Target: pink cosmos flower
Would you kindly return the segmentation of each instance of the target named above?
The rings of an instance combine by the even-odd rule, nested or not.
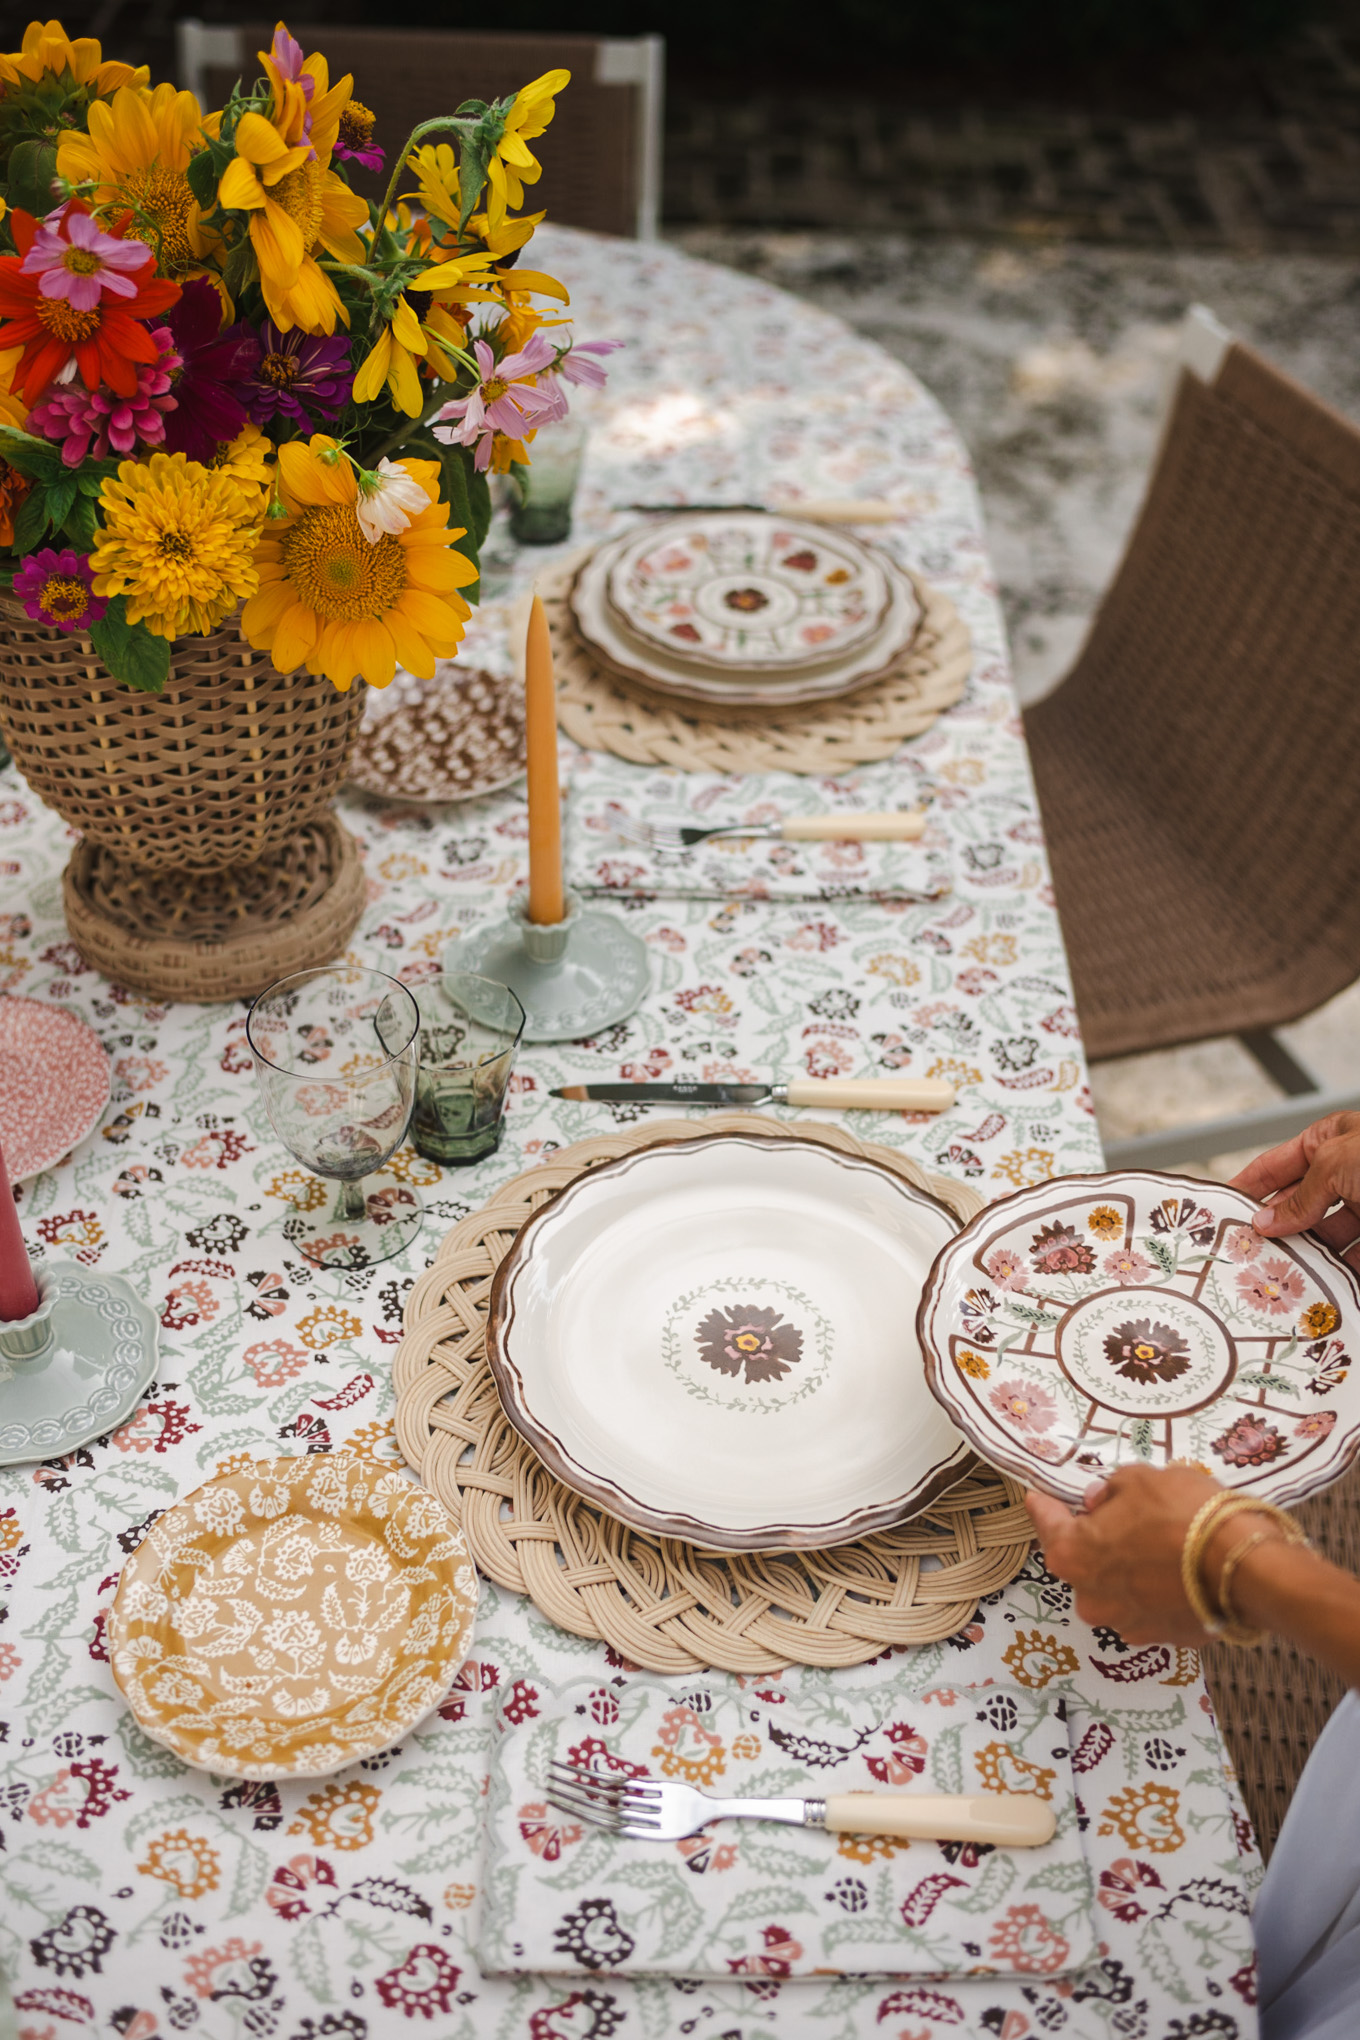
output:
[[[1250,1307],[1265,1314],[1282,1315],[1291,1311],[1302,1299],[1305,1293],[1305,1285],[1301,1274],[1291,1262],[1283,1260],[1268,1260],[1258,1266],[1244,1269],[1236,1279],[1239,1292]]]
[[[92,391],[77,383],[65,388],[53,387],[29,414],[28,429],[62,444],[62,463],[75,468],[87,459],[107,459],[111,453],[134,455],[140,446],[163,445],[166,435],[165,414],[177,410],[177,399],[172,390],[175,376],[183,364],[168,326],[154,328],[151,336],[160,351],[155,364],[135,363],[137,394],[124,398],[103,385]]]
[[[491,347],[479,337],[472,344],[481,379],[469,396],[453,400],[444,407],[434,428],[435,436],[445,443],[475,447],[474,465],[483,473],[490,463],[494,435],[498,431],[517,441],[525,432],[562,414],[563,400],[559,390],[536,387],[535,378],[553,365],[557,350],[542,334],[533,334],[522,349],[497,363]]]
[[[39,294],[46,299],[64,298],[78,311],[92,311],[106,292],[116,297],[135,298],[139,286],[135,275],[153,261],[151,250],[140,240],[121,240],[102,232],[87,213],[67,206],[50,215],[39,228],[20,266],[21,274],[39,277]]]
[[[1018,1255],[1006,1249],[999,1248],[987,1259],[985,1266],[988,1273],[999,1288],[1009,1291],[1022,1292],[1028,1289],[1028,1270],[1026,1262]]]
[[[1153,1273],[1152,1262],[1132,1248],[1119,1248],[1108,1255],[1102,1264],[1104,1271],[1121,1284],[1138,1284],[1143,1282]]]
[[[569,382],[592,388],[603,388],[607,379],[607,371],[600,362],[586,357],[605,356],[627,344],[616,340],[578,343],[562,358],[558,370]]]

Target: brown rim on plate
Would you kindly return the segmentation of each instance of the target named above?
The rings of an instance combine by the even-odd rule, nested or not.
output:
[[[964,1253],[986,1275],[974,1249],[979,1236],[996,1232],[996,1215],[1007,1207],[1049,1191],[1089,1189],[1094,1195],[1110,1194],[1108,1185],[1131,1180],[1165,1185],[1201,1205],[1208,1195],[1224,1192],[1251,1200],[1228,1184],[1164,1171],[1134,1168],[1071,1174],[1024,1187],[992,1200],[941,1249],[927,1274],[916,1315],[917,1341],[931,1392],[983,1461],[1032,1486],[1043,1487],[1043,1461],[997,1444],[990,1430],[984,1438],[968,1407],[947,1393],[948,1363],[936,1349],[928,1322],[943,1288],[942,1265]],[[1359,1423],[1329,1465],[1325,1480],[1307,1476],[1272,1487],[1270,1500],[1286,1507],[1338,1481],[1360,1455]],[[1334,1273],[1344,1279],[1355,1311],[1360,1315],[1360,1276],[1313,1232],[1301,1236]],[[1194,1407],[1209,1407],[1225,1398],[1228,1384]],[[1288,1252],[1288,1239],[1262,1241],[1264,1247]],[[1251,1493],[1248,1483],[1221,1482],[1238,1492]],[[1093,1468],[1085,1485],[1109,1477]],[[1047,1215],[1041,1209],[1033,1214],[1036,1221]],[[1240,1222],[1250,1225],[1249,1212]],[[1067,1492],[1058,1498],[1073,1499]]]
[[[682,685],[670,686],[622,661],[587,636],[576,609],[574,600],[578,582],[593,561],[588,556],[573,570],[564,593],[564,612],[575,640],[595,665],[655,707],[694,711],[729,719],[766,723],[817,710],[828,703],[850,700],[854,695],[883,681],[909,656],[924,623],[925,606],[912,573],[891,563],[895,572],[908,582],[919,613],[909,636],[880,666],[836,687],[771,701],[766,694],[744,694],[734,689],[730,700],[723,694],[686,691]]]
[[[485,1344],[487,1360],[506,1417],[559,1480],[607,1513],[632,1526],[714,1550],[754,1551],[786,1549],[814,1550],[851,1541],[919,1514],[966,1475],[971,1448],[963,1443],[944,1460],[938,1461],[903,1495],[822,1524],[764,1525],[747,1530],[720,1529],[683,1513],[658,1510],[637,1500],[611,1481],[578,1465],[560,1439],[528,1409],[521,1375],[505,1347],[514,1318],[512,1286],[528,1256],[542,1220],[557,1213],[583,1189],[606,1177],[623,1175],[640,1161],[661,1151],[737,1145],[782,1152],[795,1147],[879,1178],[914,1202],[933,1208],[957,1233],[959,1218],[939,1199],[867,1158],[840,1154],[813,1141],[745,1133],[712,1133],[681,1141],[663,1138],[591,1169],[554,1192],[522,1226],[492,1279]]]

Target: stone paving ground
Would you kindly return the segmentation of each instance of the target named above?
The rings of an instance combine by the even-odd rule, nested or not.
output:
[[[1153,455],[1169,368],[1185,308],[1198,300],[1294,376],[1352,417],[1360,418],[1360,258],[1152,250],[1056,243],[1037,246],[951,236],[688,228],[668,235],[695,255],[753,272],[837,312],[913,368],[952,414],[974,458],[1023,701],[1035,700],[1060,679],[1080,644],[1090,615],[1118,559]],[[1101,1129],[1117,1136],[1245,1109],[1278,1095],[1244,1050],[1231,1040],[1105,1064],[1094,1073]],[[1360,1088],[1360,986],[1284,1033],[1296,1054],[1326,1082]],[[1246,1156],[1216,1158],[1205,1173],[1229,1174]]]

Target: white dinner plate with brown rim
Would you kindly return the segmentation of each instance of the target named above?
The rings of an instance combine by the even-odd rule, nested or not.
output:
[[[1360,1386],[1351,1363],[1360,1345],[1360,1280],[1341,1259],[1308,1234],[1272,1241],[1254,1231],[1254,1200],[1225,1186],[1189,1177],[1139,1170],[1059,1179],[998,1199],[945,1246],[925,1286],[917,1322],[930,1385],[944,1409],[986,1460],[1066,1500],[1079,1501],[1090,1483],[1129,1463],[1188,1462],[1277,1504],[1295,1503],[1340,1477],[1360,1451]]]
[[[890,586],[888,562],[849,532],[832,531],[757,511],[681,515],[632,534],[613,555],[605,581],[610,609],[632,639],[712,670],[791,669],[843,655],[874,635],[886,615]]]
[[[875,1163],[809,1143],[741,1134],[707,1136],[642,1149],[573,1180],[525,1224],[493,1280],[487,1352],[507,1416],[557,1476],[608,1513],[636,1527],[723,1549],[822,1548],[916,1515],[962,1477],[970,1454],[964,1440],[928,1391],[913,1326],[916,1303],[932,1260],[958,1229],[957,1218],[929,1195]]]
[[[577,634],[589,653],[618,678],[663,695],[703,706],[781,708],[835,699],[869,685],[889,672],[911,643],[920,624],[921,608],[909,577],[888,560],[889,599],[882,621],[868,637],[850,649],[788,668],[728,666],[720,669],[673,656],[664,648],[633,636],[609,604],[607,583],[616,548],[610,545],[598,548],[578,569],[568,598]]]

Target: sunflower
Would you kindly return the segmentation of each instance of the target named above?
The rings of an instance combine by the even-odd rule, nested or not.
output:
[[[487,163],[487,213],[492,231],[500,226],[509,207],[518,211],[524,203],[523,185],[537,183],[542,168],[526,144],[542,135],[555,115],[555,96],[570,83],[571,72],[556,68],[533,81],[516,94],[494,154]]]
[[[315,434],[309,443],[287,441],[278,452],[278,486],[286,517],[266,523],[255,554],[261,587],[242,612],[242,632],[255,649],[269,649],[276,669],[287,674],[304,662],[311,673],[324,673],[344,692],[357,674],[378,687],[392,680],[398,662],[416,677],[432,678],[437,658],[454,656],[470,611],[457,590],[475,580],[477,570],[452,546],[464,531],[448,528],[448,506],[438,500],[438,463],[412,460],[398,463],[423,490],[428,504],[399,532],[386,532],[373,544],[364,535],[357,516],[358,483],[352,466],[329,437]]]
[[[102,597],[125,595],[128,621],[145,623],[155,635],[168,639],[215,630],[242,597],[253,596],[259,582],[253,559],[260,509],[229,472],[213,472],[179,454],[157,453],[145,464],[126,460],[103,485],[99,500],[104,530],[90,557],[95,593]]]
[[[25,32],[21,51],[0,55],[0,84],[19,87],[25,82],[40,84],[46,75],[59,76],[68,72],[75,83],[105,94],[121,86],[147,80],[147,67],[136,68],[124,62],[103,60],[100,42],[92,38],[80,38],[72,44],[58,19],[45,23],[31,22]]]
[[[66,131],[58,143],[57,174],[72,184],[92,184],[89,200],[98,214],[132,212],[129,233],[153,247],[161,274],[179,279],[201,266],[211,243],[184,173],[196,148],[202,146],[202,111],[192,94],[162,83],[149,93],[125,86],[108,103],[94,102],[88,112],[88,134]]]
[[[243,114],[233,133],[236,155],[221,179],[217,198],[223,209],[248,213],[250,237],[269,314],[281,332],[298,326],[308,333],[333,333],[338,318],[348,326],[348,318],[333,284],[313,257],[319,246],[344,263],[363,264],[366,250],[355,229],[368,223],[368,206],[329,166],[343,109],[349,101],[352,81],[348,76],[331,89],[324,57],[314,56],[295,66],[299,77],[286,76],[276,59],[280,39],[276,34],[274,54],[261,53],[274,93],[270,119],[255,111]],[[308,99],[301,81],[304,76],[313,87]]]
[[[451,382],[457,378],[459,364],[447,350],[463,347],[465,330],[455,314],[438,301],[419,312],[404,293],[396,301],[391,315],[354,379],[353,394],[355,403],[374,402],[386,387],[396,408],[413,417],[420,415],[423,401],[418,364],[426,361],[439,379]],[[413,287],[424,289],[423,281],[417,280]]]

